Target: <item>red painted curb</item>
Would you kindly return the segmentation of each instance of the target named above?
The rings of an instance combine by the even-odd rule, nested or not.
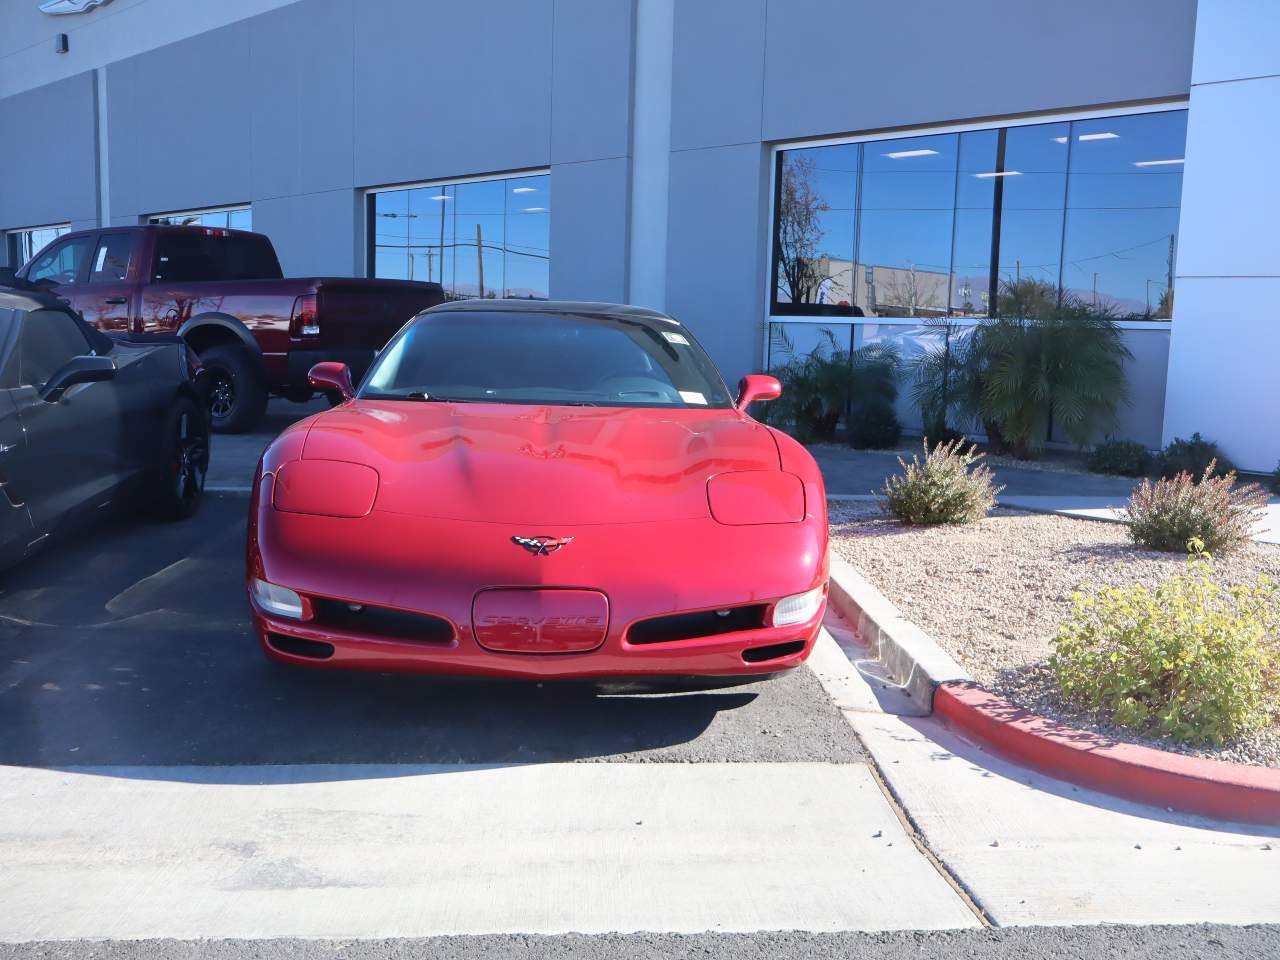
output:
[[[1133,744],[1120,743],[1101,735],[1077,729],[1029,712],[972,683],[947,682],[936,687],[933,704],[935,714],[956,729],[998,753],[1055,778],[1142,803],[1220,819],[1280,826],[1280,769],[1246,765],[1184,755]]]

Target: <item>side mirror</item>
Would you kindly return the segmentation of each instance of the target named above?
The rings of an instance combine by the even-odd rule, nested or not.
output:
[[[108,357],[85,355],[72,358],[50,378],[40,390],[40,398],[47,402],[56,402],[62,397],[66,390],[75,384],[108,381],[115,377],[117,369],[114,360]]]
[[[739,411],[744,411],[753,401],[766,401],[776,399],[781,395],[782,387],[778,379],[772,376],[760,374],[751,374],[742,378],[739,383],[736,407]]]
[[[348,400],[354,397],[355,392],[349,368],[345,363],[329,361],[316,364],[308,372],[308,380],[312,387],[322,390],[334,390],[340,393],[344,400]]]

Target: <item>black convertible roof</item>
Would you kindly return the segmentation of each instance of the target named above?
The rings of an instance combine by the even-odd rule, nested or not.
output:
[[[22,289],[0,285],[0,309],[31,311],[42,309],[55,309],[66,310],[65,305],[48,293],[34,289]]]
[[[43,310],[56,310],[69,316],[80,328],[96,353],[103,354],[111,351],[114,340],[83,320],[82,316],[52,294],[36,289],[28,289],[0,286],[0,309],[5,309],[32,312]]]
[[[643,307],[604,302],[515,299],[481,299],[477,298],[447,302],[430,308],[423,313],[457,312],[506,312],[573,315],[606,316],[652,324],[655,320],[677,325],[676,320],[663,313]]]

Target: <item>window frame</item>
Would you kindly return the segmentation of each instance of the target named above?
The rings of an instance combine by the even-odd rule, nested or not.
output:
[[[550,180],[551,167],[534,167],[493,173],[454,177],[443,177],[428,180],[376,185],[364,188],[362,192],[365,212],[363,223],[365,233],[363,246],[364,256],[363,276],[370,279],[379,279],[376,275],[376,198],[379,194],[428,188],[444,188],[476,183],[491,182],[545,176]],[[548,247],[548,265],[552,254]],[[548,244],[550,244],[550,231],[548,227]],[[530,300],[534,304],[544,301]]]
[[[198,223],[186,224],[173,224],[168,222],[168,218],[179,217],[202,216],[206,214],[221,213],[229,214],[244,211],[248,211],[252,219],[252,204],[248,202],[202,208],[184,209],[146,214],[139,218],[142,225],[204,226]],[[215,229],[240,229],[227,226]],[[252,232],[252,222],[250,228],[248,232]]]
[[[9,266],[16,271],[23,267],[47,246],[73,231],[71,222],[60,222],[49,224],[11,228],[4,231],[5,250],[9,261]],[[21,236],[48,230],[57,231],[53,240],[46,243],[39,248],[31,251],[30,255],[24,258],[21,255]]]
[[[802,313],[779,312],[775,307],[777,267],[776,220],[781,188],[781,165],[786,151],[846,144],[862,144],[891,140],[1030,126],[1059,122],[1080,121],[1189,110],[1189,97],[1179,97],[1090,110],[1050,111],[950,124],[883,128],[857,134],[781,141],[770,145],[767,226],[764,237],[767,272],[762,287],[764,322],[760,342],[762,358],[769,359],[773,324],[778,323],[801,323],[819,325],[867,324],[917,326],[942,322],[937,317],[860,317],[836,308],[821,313],[822,305],[809,305],[812,309]],[[1171,319],[1155,320],[1121,320],[1116,322],[1121,329],[1171,330]],[[973,326],[983,322],[981,317],[947,317],[946,321],[958,326]]]

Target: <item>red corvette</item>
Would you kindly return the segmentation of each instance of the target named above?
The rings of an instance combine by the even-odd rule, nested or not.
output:
[[[802,445],[746,415],[748,403],[778,397],[780,384],[769,376],[746,376],[735,401],[703,349],[679,322],[651,310],[602,304],[477,300],[441,305],[419,314],[389,342],[357,393],[343,364],[319,364],[310,372],[314,386],[343,393],[345,403],[286,429],[263,454],[254,484],[247,557],[247,586],[256,627],[267,655],[279,661],[330,667],[530,677],[724,676],[766,674],[797,666],[811,652],[825,607],[828,577],[826,500],[818,467]]]

